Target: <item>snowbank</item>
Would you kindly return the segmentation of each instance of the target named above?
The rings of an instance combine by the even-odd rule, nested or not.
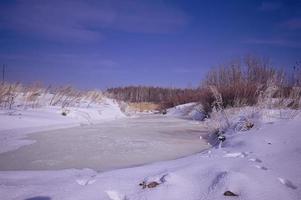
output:
[[[256,125],[248,131],[230,131],[225,133],[227,139],[221,148],[214,148],[198,154],[181,159],[133,168],[117,170],[104,173],[100,173],[87,169],[80,170],[46,171],[16,171],[0,172],[0,187],[1,199],[25,199],[30,198],[43,199],[54,199],[125,200],[139,200],[143,199],[152,200],[162,199],[167,200],[223,199],[260,200],[272,199],[277,200],[296,200],[301,198],[301,151],[300,147],[301,141],[300,133],[301,125],[301,115],[289,120],[281,118],[274,120],[265,121],[255,116],[249,120],[257,120]],[[238,197],[223,196],[226,191],[236,194]],[[238,117],[233,114],[233,118]]]
[[[202,111],[202,107],[200,104],[196,103],[186,103],[188,104],[184,104],[176,106],[167,110],[167,115],[170,116],[178,117],[183,118],[194,120],[203,120],[206,116],[204,112]]]
[[[24,139],[28,133],[39,132],[48,130],[78,126],[85,124],[91,124],[124,117],[125,116],[120,109],[118,104],[111,99],[104,98],[101,103],[88,105],[82,104],[76,107],[70,107],[62,109],[60,106],[43,106],[36,108],[23,109],[23,107],[16,108],[13,110],[0,110],[0,153],[15,149],[21,146],[30,144],[35,141],[25,140]],[[62,113],[66,113],[65,117]]]

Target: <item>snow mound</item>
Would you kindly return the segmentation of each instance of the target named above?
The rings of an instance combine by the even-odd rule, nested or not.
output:
[[[170,116],[178,117],[183,118],[194,120],[198,120],[200,121],[204,119],[205,119],[206,115],[205,114],[202,110],[202,106],[200,104],[196,103],[186,103],[188,104],[184,104],[176,106],[167,110],[167,115]]]

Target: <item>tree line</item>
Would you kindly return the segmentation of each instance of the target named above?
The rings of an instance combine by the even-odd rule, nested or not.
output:
[[[188,89],[174,88],[170,88],[146,86],[129,86],[125,87],[119,87],[111,88],[107,89],[107,93],[109,96],[118,100],[129,102],[149,102],[161,104],[160,105],[165,108],[168,107],[172,107],[177,105],[186,103],[191,102],[198,101],[200,96],[199,89]]]

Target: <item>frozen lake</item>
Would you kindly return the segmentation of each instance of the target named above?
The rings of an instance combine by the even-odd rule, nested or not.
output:
[[[95,125],[84,126],[73,128],[42,132],[28,135],[28,139],[37,141],[33,144],[21,147],[17,150],[0,154],[0,170],[53,170],[73,168],[90,168],[101,171],[134,166],[160,161],[174,159],[192,154],[208,148],[207,142],[199,139],[200,136],[207,134],[207,130],[199,123],[192,121],[157,115],[144,115],[138,118],[122,119]]]

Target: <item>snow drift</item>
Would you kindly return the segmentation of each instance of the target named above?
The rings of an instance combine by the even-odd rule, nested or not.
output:
[[[194,103],[189,103],[176,106],[167,110],[167,114],[168,116],[172,116],[184,118],[194,120],[203,120],[206,116],[202,109],[202,105],[192,102]]]

